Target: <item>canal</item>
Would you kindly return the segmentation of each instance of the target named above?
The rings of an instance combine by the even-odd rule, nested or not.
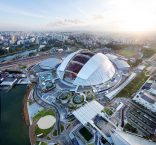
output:
[[[23,114],[23,102],[24,96],[26,92],[27,86],[25,85],[17,85],[8,92],[2,91],[0,89],[0,96],[1,114],[0,133],[0,145],[30,145],[29,140],[29,135],[28,128],[25,123],[24,121]]]

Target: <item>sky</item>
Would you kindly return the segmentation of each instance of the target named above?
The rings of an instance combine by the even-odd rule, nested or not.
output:
[[[36,31],[59,30],[68,31],[77,30],[84,31],[82,30],[93,31],[117,31],[136,32],[156,31],[156,0],[0,0],[0,30],[32,30]]]

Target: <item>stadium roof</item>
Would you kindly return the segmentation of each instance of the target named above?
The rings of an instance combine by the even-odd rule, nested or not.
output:
[[[58,69],[58,74],[61,79],[65,79],[63,78],[67,75],[70,79],[71,76],[72,83],[75,85],[88,86],[92,85],[96,85],[104,83],[107,81],[109,81],[115,74],[115,68],[111,62],[108,58],[108,57],[101,53],[93,54],[92,52],[88,51],[78,51],[74,53],[73,53],[66,57]]]
[[[116,59],[112,61],[116,64],[116,65],[118,69],[126,68],[130,68],[130,66],[127,62],[123,60]]]
[[[77,52],[79,51],[75,52],[68,55],[63,61],[59,68],[60,71],[64,71],[68,63],[73,57],[76,53],[79,53]]]
[[[93,119],[96,115],[100,114],[104,107],[99,103],[98,102],[94,100],[95,101],[92,101],[86,104],[78,109],[72,113],[83,125],[85,125]]]
[[[54,58],[50,58],[48,59],[47,59],[43,61],[40,62],[39,66],[43,69],[53,69],[59,64],[62,62],[60,59]]]
[[[117,56],[113,54],[107,53],[106,55],[110,60],[114,60],[118,58]]]

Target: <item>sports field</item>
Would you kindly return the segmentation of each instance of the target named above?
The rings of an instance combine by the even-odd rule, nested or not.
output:
[[[128,49],[124,48],[126,49],[122,49],[118,51],[119,54],[126,57],[130,58],[131,57],[135,57],[133,56],[137,55],[138,51],[137,53],[137,50],[133,49]]]

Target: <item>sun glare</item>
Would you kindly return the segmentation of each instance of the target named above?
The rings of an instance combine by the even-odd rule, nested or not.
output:
[[[147,1],[145,0],[130,0],[132,1],[125,0],[121,0],[117,8],[117,14],[116,14],[118,18],[121,23],[120,29],[124,31],[149,31],[153,30],[156,26],[156,8],[154,8],[156,5],[156,1],[154,0]]]

